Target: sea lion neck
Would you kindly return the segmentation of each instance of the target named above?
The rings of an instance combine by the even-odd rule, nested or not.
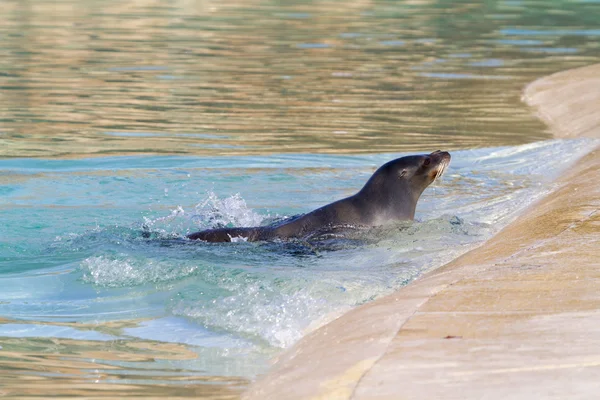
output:
[[[355,196],[356,200],[365,204],[365,208],[375,210],[376,214],[385,219],[413,219],[415,212],[418,199],[422,191],[415,193],[410,182],[397,176],[390,176],[390,174],[378,170]]]

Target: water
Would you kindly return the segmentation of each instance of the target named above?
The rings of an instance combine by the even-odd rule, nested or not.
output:
[[[364,153],[420,151],[435,148],[453,149],[520,144],[550,137],[541,123],[520,103],[520,93],[524,84],[549,73],[596,62],[600,54],[597,3],[581,1],[535,1],[355,2],[339,1],[301,2],[235,1],[224,4],[214,1],[94,1],[90,0],[28,1],[6,0],[0,16],[0,137],[3,157],[74,157],[122,154],[255,155],[290,153]]]
[[[417,223],[403,224],[380,233],[363,243],[343,243],[334,250],[300,243],[248,243],[206,244],[184,240],[185,233],[219,224],[254,225],[278,218],[301,213],[358,191],[376,167],[399,154],[381,154],[357,156],[303,155],[208,157],[122,157],[69,160],[12,159],[0,161],[3,194],[1,201],[0,314],[6,319],[0,327],[0,338],[57,338],[97,344],[125,341],[133,343],[171,343],[189,354],[182,360],[135,361],[126,363],[109,358],[95,361],[120,370],[120,374],[142,374],[136,381],[150,383],[150,376],[169,373],[252,378],[267,368],[269,359],[283,348],[289,347],[305,334],[353,307],[400,288],[421,274],[447,262],[490,237],[527,206],[551,189],[551,180],[592,146],[589,140],[539,142],[527,145],[453,152],[453,161],[443,179],[426,190],[417,208]],[[150,237],[143,235],[142,226],[151,231]]]
[[[311,330],[355,306],[392,291],[489,238],[523,209],[552,188],[552,178],[592,146],[588,141],[548,141],[550,133],[519,100],[523,85],[543,75],[598,61],[598,2],[549,1],[349,2],[180,1],[4,0],[0,17],[0,369],[0,395],[62,396],[235,398],[251,379],[268,368],[269,360]],[[217,224],[252,225],[307,211],[355,192],[379,165],[402,154],[440,149],[452,150],[453,162],[443,179],[425,192],[417,211],[418,222],[370,235],[364,243],[338,242],[335,250],[298,243],[204,245],[183,240],[183,234]],[[151,229],[150,239],[141,234],[143,227]]]

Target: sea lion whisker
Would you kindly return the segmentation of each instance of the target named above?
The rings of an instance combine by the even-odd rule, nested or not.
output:
[[[444,163],[440,163],[440,164],[436,170],[435,171],[434,178],[433,176],[432,185],[437,180],[440,175],[440,172],[442,168],[443,164]]]
[[[445,174],[446,171],[449,165],[449,160],[445,159],[443,162],[443,166],[442,173],[441,175]]]
[[[442,160],[440,163],[439,167],[437,170],[433,180],[432,183],[439,179],[444,173],[448,165],[448,161],[446,160]]]

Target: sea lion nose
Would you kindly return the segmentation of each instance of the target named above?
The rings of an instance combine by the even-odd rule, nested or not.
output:
[[[451,157],[449,153],[445,151],[437,150],[430,154],[431,157],[435,157],[435,159],[444,160],[445,160],[449,161]]]

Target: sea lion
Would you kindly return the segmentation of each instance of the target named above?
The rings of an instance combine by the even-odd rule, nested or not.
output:
[[[407,156],[390,161],[377,169],[361,190],[356,194],[329,204],[308,213],[268,226],[210,229],[186,235],[190,239],[211,242],[230,242],[234,238],[242,238],[248,241],[263,241],[277,239],[303,238],[317,231],[322,232],[342,226],[363,227],[376,227],[403,220],[413,220],[417,202],[424,189],[441,176],[449,164],[451,157],[448,152],[437,150],[430,154]]]

